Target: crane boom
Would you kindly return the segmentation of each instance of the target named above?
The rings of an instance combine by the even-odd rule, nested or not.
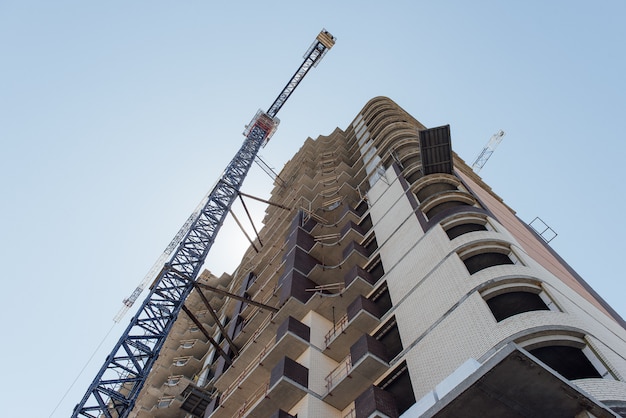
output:
[[[502,140],[506,132],[500,130],[492,136],[486,145],[478,156],[474,162],[472,166],[472,170],[477,173],[481,170]]]
[[[219,230],[222,225],[261,146],[266,143],[278,124],[276,115],[310,68],[316,65],[335,42],[335,38],[323,29],[305,55],[302,64],[267,112],[259,111],[244,132],[246,139],[209,194],[205,204],[195,217],[168,262],[160,269],[146,298],[97,374],[79,404],[74,408],[72,417],[88,417],[125,418],[130,413],[150,371],[196,279]]]

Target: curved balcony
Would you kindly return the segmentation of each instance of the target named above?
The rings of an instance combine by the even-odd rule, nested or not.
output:
[[[361,242],[367,233],[361,226],[351,221],[347,221],[341,228],[339,232],[325,235],[316,235],[312,237],[313,243],[307,250],[311,256],[320,261],[323,266],[334,266],[340,264],[345,256],[340,250],[343,243],[350,242]]]
[[[416,196],[419,202],[423,202],[432,196],[443,192],[459,190],[461,183],[458,178],[452,175],[441,173],[433,174],[421,178],[412,184],[411,189]]]
[[[339,264],[333,265],[326,265],[318,264],[314,266],[307,277],[319,285],[326,285],[339,283],[343,282],[343,277],[345,274],[345,268],[352,268],[356,265],[365,265],[369,259],[372,252],[355,241],[350,241],[342,251],[342,258]]]
[[[420,204],[420,208],[429,220],[431,220],[440,214],[445,213],[453,208],[468,206],[472,206],[477,207],[478,204],[474,196],[464,191],[453,190],[449,191],[445,191],[432,195]]]
[[[202,361],[192,356],[182,356],[174,358],[172,364],[169,369],[172,375],[178,375],[193,376],[197,371],[201,369],[202,365]]]
[[[344,201],[340,207],[340,210],[336,221],[332,222],[328,221],[324,222],[317,222],[312,218],[302,226],[313,235],[323,235],[340,233],[342,225],[346,222],[351,221],[358,224],[368,209],[367,203],[359,199],[359,200],[352,202],[357,202],[355,207],[351,204],[353,203]]]

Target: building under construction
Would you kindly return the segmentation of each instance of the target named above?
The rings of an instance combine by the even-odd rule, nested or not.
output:
[[[346,129],[306,141],[278,175],[264,219],[264,225],[232,275],[203,272],[167,338],[131,413],[131,417],[339,417],[603,417],[626,416],[626,323],[550,247],[545,240],[521,220],[452,150],[449,126],[427,128],[389,99],[380,96],[369,101]]]

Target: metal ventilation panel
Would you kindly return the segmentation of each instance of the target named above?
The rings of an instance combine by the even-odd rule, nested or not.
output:
[[[453,170],[452,152],[450,130],[450,125],[438,127],[425,130],[419,131],[419,135],[420,149],[423,173],[425,175],[440,173],[452,174]]]

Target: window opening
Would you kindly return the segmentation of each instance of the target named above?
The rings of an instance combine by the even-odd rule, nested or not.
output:
[[[392,306],[392,302],[386,281],[385,283],[380,286],[369,298],[373,302],[374,302],[380,311],[381,315],[383,315],[390,310]]]
[[[190,358],[191,357],[180,357],[174,359],[174,366],[176,366],[180,367],[185,366],[188,362]]]
[[[233,336],[237,336],[242,330],[244,326],[244,318],[240,315],[238,315],[236,319],[236,322],[235,327],[233,331]]]
[[[379,248],[375,237],[373,233],[371,236],[364,245],[365,249],[367,250],[367,254],[370,255]]]
[[[396,369],[377,385],[380,388],[392,394],[396,401],[396,406],[398,410],[398,414],[401,415],[409,409],[416,401],[406,361],[399,365]]]
[[[403,348],[397,323],[395,317],[394,317],[375,333],[374,337],[383,344],[386,348],[389,359],[392,359],[402,352]]]
[[[463,201],[455,200],[448,200],[437,205],[433,207],[425,213],[428,219],[431,219],[438,214],[450,208],[462,206],[473,206]]]
[[[481,231],[486,231],[488,230],[485,224],[471,222],[473,223],[466,223],[454,226],[446,230],[446,234],[447,234],[450,240],[451,240],[461,235],[472,232]]]
[[[158,408],[168,408],[174,399],[174,397],[163,397],[165,398],[160,398],[157,405]]]
[[[512,291],[494,296],[486,300],[486,302],[495,318],[499,322],[505,319],[518,314],[531,311],[550,310],[550,309],[539,294],[526,291]]]
[[[370,231],[373,225],[371,218],[372,217],[368,214],[358,225],[365,231]]]
[[[193,339],[195,340],[184,340],[180,342],[180,348],[185,349],[187,349],[192,348],[197,340]]]
[[[583,352],[580,348],[562,345],[552,345],[528,350],[531,354],[569,380],[573,380],[587,378],[601,378],[602,376]]]
[[[515,264],[515,263],[508,254],[501,253],[501,252],[490,251],[477,254],[464,259],[463,261],[469,273],[472,274],[492,266],[500,265]]]
[[[172,376],[170,377],[169,377],[165,384],[165,385],[170,386],[177,386],[181,379],[181,376]]]
[[[249,273],[248,281],[246,286],[246,290],[247,290],[254,284],[257,279],[257,276],[253,273]]]
[[[375,170],[370,176],[368,179],[369,181],[370,187],[374,186],[374,185],[379,179],[383,179],[387,183],[385,175],[385,170],[384,166],[377,166]],[[381,157],[375,156],[379,159]],[[380,161],[376,161],[377,163]]]
[[[359,216],[361,216],[367,211],[368,207],[368,205],[366,201],[365,200],[361,200],[357,206],[354,209]]]
[[[366,271],[370,274],[375,281],[378,281],[384,274],[384,269],[382,263],[382,262],[379,256],[377,256],[371,264],[370,266],[366,267]]]
[[[454,191],[458,190],[457,186],[448,182],[441,181],[439,182],[430,184],[422,188],[416,192],[416,196],[419,202],[423,202],[429,197],[435,194],[440,193],[447,191]]]

